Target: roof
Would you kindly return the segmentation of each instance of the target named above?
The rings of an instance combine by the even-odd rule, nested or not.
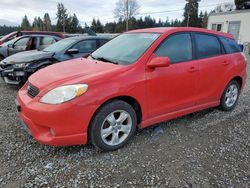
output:
[[[229,38],[233,38],[233,35],[227,33],[214,31],[212,30],[205,29],[201,28],[187,27],[160,27],[156,28],[141,29],[130,31],[127,33],[155,33],[170,34],[178,32],[199,32],[211,34],[222,36]]]
[[[86,39],[112,39],[110,37],[96,36],[72,36],[74,37],[69,37],[66,39],[79,39],[77,40]]]
[[[238,10],[230,11],[222,12],[214,13],[210,13],[209,16],[225,15],[234,14],[235,14],[250,13],[250,9],[246,9],[242,10]]]

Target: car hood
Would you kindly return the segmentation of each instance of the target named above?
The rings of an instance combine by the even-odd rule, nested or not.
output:
[[[72,60],[62,62],[52,65],[40,70],[29,77],[29,82],[41,90],[45,89],[49,90],[62,85],[73,84],[83,83],[88,84],[90,80],[99,79],[105,79],[104,74],[118,74],[119,70],[124,71],[125,66],[121,65],[117,65],[109,63],[93,60],[82,58]]]
[[[33,50],[29,51],[27,51],[18,53],[10,56],[6,58],[5,58],[4,62],[7,64],[16,64],[27,63],[31,63],[39,60],[51,58],[54,54],[55,53],[41,51]]]

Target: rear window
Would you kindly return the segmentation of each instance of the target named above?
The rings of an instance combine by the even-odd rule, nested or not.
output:
[[[239,46],[236,42],[235,40],[223,37],[220,37],[221,40],[226,51],[226,53],[234,53],[241,52],[241,50]]]
[[[216,36],[209,35],[205,34],[195,34],[195,38],[197,47],[196,54],[197,52],[197,58],[207,58],[215,56],[223,54],[222,53],[221,46],[219,41]]]

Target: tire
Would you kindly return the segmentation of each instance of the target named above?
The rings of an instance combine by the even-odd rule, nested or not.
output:
[[[239,98],[240,92],[240,85],[236,80],[232,80],[227,86],[225,89],[221,98],[221,101],[220,108],[225,111],[229,111],[233,110],[236,106]]]
[[[136,113],[132,106],[125,102],[120,100],[114,100],[109,102],[103,106],[97,111],[92,120],[89,131],[90,137],[90,141],[98,150],[103,151],[113,151],[118,149],[126,145],[131,139],[134,135],[136,130],[137,124],[137,118]]]

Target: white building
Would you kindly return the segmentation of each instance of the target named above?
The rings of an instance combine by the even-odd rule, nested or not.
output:
[[[242,44],[246,43],[250,43],[250,10],[238,10],[234,11],[217,13],[213,13],[209,15],[208,24],[208,29],[210,29],[224,32],[232,34],[238,42]]]

